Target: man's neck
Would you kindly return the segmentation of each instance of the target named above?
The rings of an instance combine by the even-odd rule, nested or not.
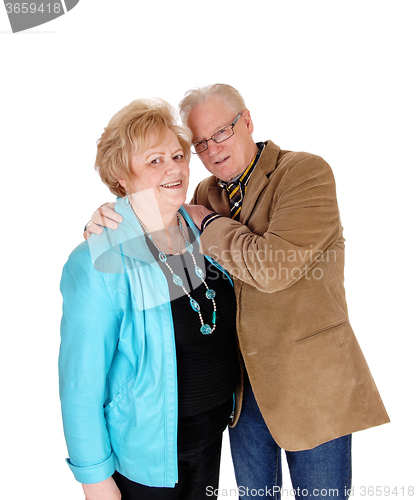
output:
[[[254,153],[251,158],[252,158],[249,164],[243,168],[243,170],[236,176],[232,179],[227,181],[220,179],[220,182],[226,184],[232,183],[236,183],[241,176],[242,176],[249,166],[251,166],[255,159],[258,153],[260,148],[259,147],[255,142],[254,144],[255,148]],[[258,143],[261,144],[263,143]]]

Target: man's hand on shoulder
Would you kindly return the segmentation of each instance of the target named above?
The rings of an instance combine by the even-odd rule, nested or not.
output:
[[[118,224],[122,222],[123,219],[121,215],[115,212],[115,202],[104,204],[97,209],[93,214],[90,220],[87,224],[84,231],[83,236],[86,241],[92,234],[101,234],[103,230],[103,226],[114,230],[118,228]]]
[[[201,225],[204,218],[213,213],[215,213],[201,205],[192,205],[184,204],[184,207],[192,219],[195,225],[200,229],[201,229]]]

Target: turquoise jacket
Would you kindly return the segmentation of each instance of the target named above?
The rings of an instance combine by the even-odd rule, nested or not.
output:
[[[63,299],[63,315],[61,325],[61,345],[59,359],[60,392],[64,430],[69,456],[67,461],[77,480],[83,483],[95,483],[110,477],[116,470],[133,481],[149,486],[174,487],[178,477],[177,460],[177,376],[174,332],[168,284],[164,275],[145,243],[143,232],[131,208],[123,206],[119,198],[115,208],[124,218],[117,231],[106,230],[100,235],[95,235],[75,248],[64,267],[61,283]],[[181,212],[199,241],[199,233],[186,211],[181,208]],[[210,260],[216,267],[225,272],[218,264]]]

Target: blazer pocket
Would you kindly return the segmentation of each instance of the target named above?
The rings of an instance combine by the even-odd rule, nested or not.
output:
[[[121,400],[129,393],[132,388],[135,378],[134,380],[134,377],[120,387],[118,391],[114,394],[110,401],[104,404],[104,409],[106,413],[107,413],[115,407],[116,407]]]
[[[304,335],[293,340],[293,342],[299,342],[311,339],[328,331],[347,322],[347,319],[342,319],[323,328],[308,334]]]

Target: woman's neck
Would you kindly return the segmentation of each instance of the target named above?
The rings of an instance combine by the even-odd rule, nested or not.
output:
[[[142,221],[146,228],[149,233],[157,231],[166,230],[171,227],[179,225],[178,220],[177,211],[162,212],[158,210],[149,210],[145,208],[139,206],[133,203],[132,208],[138,218]]]
[[[155,210],[154,207],[150,207],[143,204],[138,205],[133,201],[131,207],[145,228],[145,231],[151,235],[153,240],[162,251],[167,254],[177,254],[183,252],[185,248],[185,243],[182,232],[179,225],[178,215],[178,211],[164,211],[163,213],[158,209]]]
[[[135,213],[141,220],[149,232],[158,231],[174,226],[178,226],[177,213],[180,207],[159,206],[155,195],[153,189],[149,189],[134,193],[129,196],[132,207]]]

